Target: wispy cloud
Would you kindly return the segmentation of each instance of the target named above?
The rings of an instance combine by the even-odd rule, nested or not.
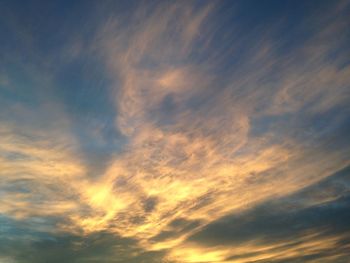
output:
[[[331,175],[349,166],[348,117],[350,71],[347,60],[349,36],[346,32],[348,7],[347,2],[314,4],[296,18],[274,14],[272,21],[258,16],[240,18],[240,12],[249,9],[243,3],[183,2],[141,2],[129,4],[104,3],[88,10],[95,16],[86,23],[94,29],[81,32],[76,28],[65,28],[60,34],[68,41],[54,52],[34,49],[29,60],[41,62],[34,66],[18,58],[18,52],[12,52],[14,67],[0,67],[1,102],[0,111],[0,209],[9,230],[4,234],[8,243],[27,251],[32,241],[40,247],[47,245],[53,249],[41,258],[35,256],[30,260],[49,260],[57,255],[57,251],[66,251],[66,262],[107,261],[116,254],[121,255],[119,262],[261,262],[311,261],[323,258],[327,262],[348,256],[348,229],[341,224],[348,216],[348,190],[343,190],[341,195],[331,187],[347,187],[348,169],[342,170],[343,178],[334,183]],[[0,250],[0,259],[23,262],[23,255],[8,247],[10,253]],[[18,229],[17,222],[23,222],[22,232],[27,234],[24,244],[11,234]],[[21,28],[23,24],[13,22],[9,27]],[[61,250],[55,250],[57,243],[63,244]],[[97,249],[88,252],[88,245]]]

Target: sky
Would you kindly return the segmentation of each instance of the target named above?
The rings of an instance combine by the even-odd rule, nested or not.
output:
[[[0,0],[0,263],[212,263],[283,263],[289,262],[346,263],[350,261],[350,1],[226,0],[122,1],[95,0],[73,1]]]

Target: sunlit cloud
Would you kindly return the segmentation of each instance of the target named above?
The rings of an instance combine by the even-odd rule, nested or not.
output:
[[[6,250],[0,249],[0,262],[26,262],[15,246],[27,252],[34,243],[38,249],[29,260],[36,262],[59,260],[66,262],[290,262],[297,259],[301,262],[331,262],[348,257],[349,229],[342,224],[349,216],[346,210],[349,205],[349,98],[350,69],[349,65],[348,2],[300,4],[291,4],[296,17],[278,4],[279,11],[264,11],[261,17],[242,2],[147,2],[130,3],[80,3],[66,8],[87,8],[80,21],[76,16],[68,16],[52,40],[43,35],[63,19],[60,11],[50,11],[56,4],[43,6],[47,25],[42,24],[28,11],[29,27],[19,17],[22,8],[6,3],[5,30],[1,27],[0,34],[8,34],[6,45],[0,47],[7,53],[0,65],[0,221],[6,226],[1,230],[0,247],[6,244]],[[24,39],[19,46],[10,48],[14,38]],[[21,58],[28,48],[32,50],[26,59]],[[48,18],[49,12],[54,12],[57,20]],[[51,249],[41,253],[46,244]]]

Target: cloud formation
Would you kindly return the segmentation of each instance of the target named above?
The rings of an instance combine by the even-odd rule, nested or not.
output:
[[[349,199],[349,94],[350,72],[349,63],[348,2],[279,3],[269,2],[267,7],[257,2],[163,2],[40,4],[34,1],[28,10],[17,3],[4,3],[4,25],[0,29],[6,40],[0,47],[4,52],[0,66],[0,205],[1,237],[0,262],[43,262],[56,260],[70,262],[294,262],[341,262],[348,258],[349,230],[345,223],[348,219]],[[42,24],[32,11],[33,6],[40,6],[48,23]],[[16,39],[20,40],[18,45],[12,46]],[[54,27],[60,28],[52,35]]]

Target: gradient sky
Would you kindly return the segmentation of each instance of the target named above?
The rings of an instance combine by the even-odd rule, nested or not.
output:
[[[177,263],[232,262],[239,263],[316,262],[349,263],[350,257],[350,1],[243,0],[239,1],[77,1],[28,1],[0,0],[0,263]]]

